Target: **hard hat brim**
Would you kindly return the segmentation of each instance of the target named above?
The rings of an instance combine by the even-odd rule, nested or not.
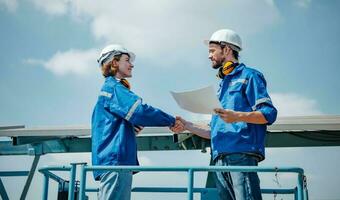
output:
[[[122,52],[119,51],[118,50],[119,54],[114,54],[117,55],[124,54],[128,54],[130,59],[130,62],[134,62],[134,61],[136,57],[136,55],[132,52],[128,51]],[[103,64],[104,60],[105,60],[109,57],[112,56],[113,58],[112,54],[111,55],[109,51],[108,54],[104,56],[97,60],[98,64],[99,62],[99,66],[100,68]],[[112,59],[112,58],[110,59],[111,61]]]
[[[232,49],[239,52],[243,49],[234,44],[225,42],[225,43],[233,46],[237,49]],[[203,40],[203,43],[206,45],[208,45],[212,42],[220,43],[220,41],[207,40]]]
[[[208,39],[204,40],[203,39],[203,43],[206,45],[209,45],[211,42],[216,43],[220,43],[221,41],[207,40]]]
[[[132,52],[128,52],[129,58],[130,56],[130,61],[133,62],[134,62],[134,61],[136,57],[136,55]]]

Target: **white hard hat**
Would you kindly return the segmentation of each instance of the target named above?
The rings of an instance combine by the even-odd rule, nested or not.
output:
[[[233,50],[240,51],[242,50],[242,44],[240,36],[235,32],[233,30],[227,29],[222,29],[213,33],[210,39],[208,40],[204,40],[205,44],[209,44],[211,42],[216,42],[218,43],[223,42],[234,45],[237,48]]]
[[[124,54],[128,54],[130,58],[130,61],[133,62],[135,58],[135,54],[134,53],[129,51],[121,45],[117,44],[112,44],[107,46],[101,51],[101,52],[97,61],[99,64],[101,66],[106,63],[111,61],[114,56],[117,55]]]

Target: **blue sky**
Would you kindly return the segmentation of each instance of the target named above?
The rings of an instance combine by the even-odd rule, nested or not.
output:
[[[124,1],[124,3],[109,3],[101,0],[95,4],[88,1],[6,1],[2,0],[0,4],[0,22],[3,28],[1,32],[0,89],[2,96],[0,103],[1,114],[0,119],[1,124],[23,124],[27,126],[42,125],[57,125],[88,124],[97,93],[102,83],[100,72],[95,61],[100,50],[109,43],[122,43],[137,54],[134,76],[131,81],[134,91],[144,98],[145,102],[159,107],[173,114],[179,114],[190,119],[201,118],[190,114],[179,109],[169,94],[170,90],[180,91],[197,88],[218,82],[207,58],[207,49],[202,40],[208,38],[216,30],[222,28],[231,28],[239,32],[243,40],[244,50],[241,54],[241,61],[262,71],[267,79],[269,92],[282,115],[340,114],[340,108],[337,103],[340,99],[336,91],[340,90],[340,85],[337,80],[339,72],[336,55],[340,49],[338,36],[340,32],[339,23],[339,1],[217,1],[213,4],[209,2],[183,1],[145,1]]]
[[[268,84],[268,89],[279,112],[279,116],[315,115],[324,114],[340,114],[340,94],[340,85],[338,79],[340,72],[337,55],[340,51],[339,37],[340,33],[340,1],[290,0],[283,1],[265,0],[254,1],[250,0],[200,1],[192,0],[140,1],[136,0],[116,1],[78,1],[0,0],[0,50],[1,54],[0,65],[0,125],[24,124],[29,127],[36,126],[89,124],[92,111],[98,92],[103,81],[96,60],[100,50],[109,43],[121,43],[137,55],[133,76],[131,80],[133,91],[143,97],[145,102],[158,107],[174,115],[181,115],[190,120],[206,120],[209,116],[196,115],[180,110],[168,92],[194,89],[213,84],[217,85],[216,72],[210,66],[207,48],[202,41],[208,38],[216,29],[231,28],[238,32],[243,40],[244,49],[241,53],[241,61],[263,72]]]

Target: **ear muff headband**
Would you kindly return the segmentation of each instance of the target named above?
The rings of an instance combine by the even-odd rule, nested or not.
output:
[[[120,80],[120,83],[126,87],[126,88],[130,90],[131,88],[131,86],[127,79],[124,79],[124,78]]]
[[[227,61],[223,66],[224,67],[220,67],[218,71],[217,77],[221,78],[222,79],[227,75],[231,73],[238,64],[239,63],[235,63],[231,61]]]

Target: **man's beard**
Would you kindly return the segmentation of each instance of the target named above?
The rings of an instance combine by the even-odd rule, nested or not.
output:
[[[223,66],[221,65],[224,63],[220,62],[216,62],[215,60],[216,64],[212,66],[214,69],[217,69]]]

